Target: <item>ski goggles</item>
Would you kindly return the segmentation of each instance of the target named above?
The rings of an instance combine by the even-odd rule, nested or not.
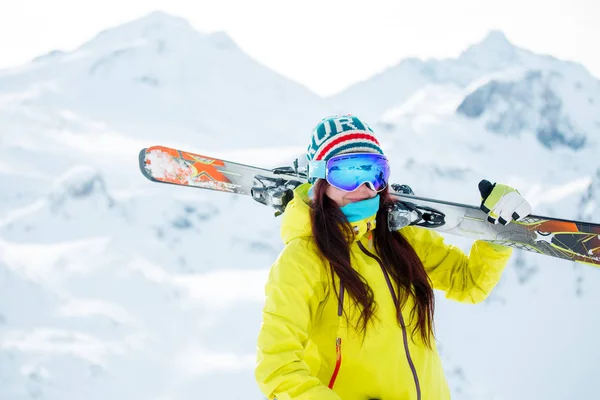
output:
[[[380,192],[387,186],[390,174],[389,160],[384,155],[369,153],[354,153],[352,154],[343,154],[335,156],[325,161],[313,161],[309,163],[309,179],[313,180],[316,178],[326,179],[329,184],[343,191],[352,192],[365,183],[374,191]]]

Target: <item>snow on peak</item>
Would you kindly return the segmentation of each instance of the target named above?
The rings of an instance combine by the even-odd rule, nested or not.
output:
[[[218,31],[210,34],[205,38],[206,41],[211,43],[215,48],[222,50],[226,50],[239,49],[236,43],[226,33],[222,31]]]
[[[522,63],[533,62],[527,51],[519,49],[509,42],[505,35],[500,31],[491,31],[483,41],[470,47],[463,52],[459,58],[442,60],[432,59],[425,61],[414,59],[407,59],[366,81],[356,84],[333,98],[334,102],[348,109],[350,104],[355,104],[354,109],[360,110],[361,115],[366,115],[372,119],[378,118],[391,108],[395,108],[422,88],[432,84],[439,84],[443,86],[452,85],[464,87],[488,74],[509,68],[522,67]]]
[[[499,30],[493,30],[488,33],[488,35],[476,46],[480,47],[485,48],[492,50],[500,51],[514,49],[514,45],[511,43],[503,32]]]
[[[185,29],[193,29],[190,24],[187,20],[181,17],[175,16],[159,10],[155,10],[144,16],[127,24],[133,26],[137,25],[140,26],[145,26],[152,25],[164,27],[170,29],[178,28]]]
[[[62,57],[67,53],[61,50],[53,50],[43,55],[37,57],[32,60],[33,62],[46,61],[51,60],[58,59]]]
[[[518,61],[521,51],[509,41],[503,32],[497,30],[493,30],[480,42],[471,46],[462,53],[459,59],[460,60],[469,64],[478,66],[482,69],[495,69],[501,66],[513,64]]]
[[[182,41],[197,40],[203,37],[204,34],[194,29],[187,20],[159,11],[154,11],[146,16],[100,32],[93,39],[82,46],[81,49],[94,50],[112,48],[134,43],[144,43],[150,41]]]

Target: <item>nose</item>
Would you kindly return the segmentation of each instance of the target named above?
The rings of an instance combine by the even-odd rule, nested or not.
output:
[[[371,183],[363,183],[360,187],[359,185],[358,191],[362,194],[367,196],[370,198],[374,197],[377,193],[373,188]]]

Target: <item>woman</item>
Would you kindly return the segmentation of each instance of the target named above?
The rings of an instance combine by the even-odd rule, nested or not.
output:
[[[450,395],[434,339],[434,289],[444,291],[447,298],[467,303],[476,303],[485,299],[499,280],[512,249],[476,240],[468,256],[456,247],[446,244],[437,232],[410,225],[397,231],[388,230],[388,210],[393,201],[388,192],[389,164],[371,128],[355,116],[332,116],[322,120],[314,130],[307,154],[309,162],[309,183],[299,186],[284,213],[281,232],[285,247],[272,267],[268,278],[262,324],[258,339],[258,351],[255,375],[262,392],[270,399],[369,400],[432,400],[449,399]],[[531,213],[531,207],[515,190],[503,185],[495,185],[483,198],[482,209],[489,213],[491,222],[507,223]]]

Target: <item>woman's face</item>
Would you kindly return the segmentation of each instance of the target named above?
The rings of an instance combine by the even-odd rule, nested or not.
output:
[[[351,192],[346,192],[336,188],[331,185],[328,185],[325,194],[332,200],[340,207],[342,207],[348,204],[359,201],[372,198],[376,196],[377,192],[371,189],[364,183],[355,190]]]

